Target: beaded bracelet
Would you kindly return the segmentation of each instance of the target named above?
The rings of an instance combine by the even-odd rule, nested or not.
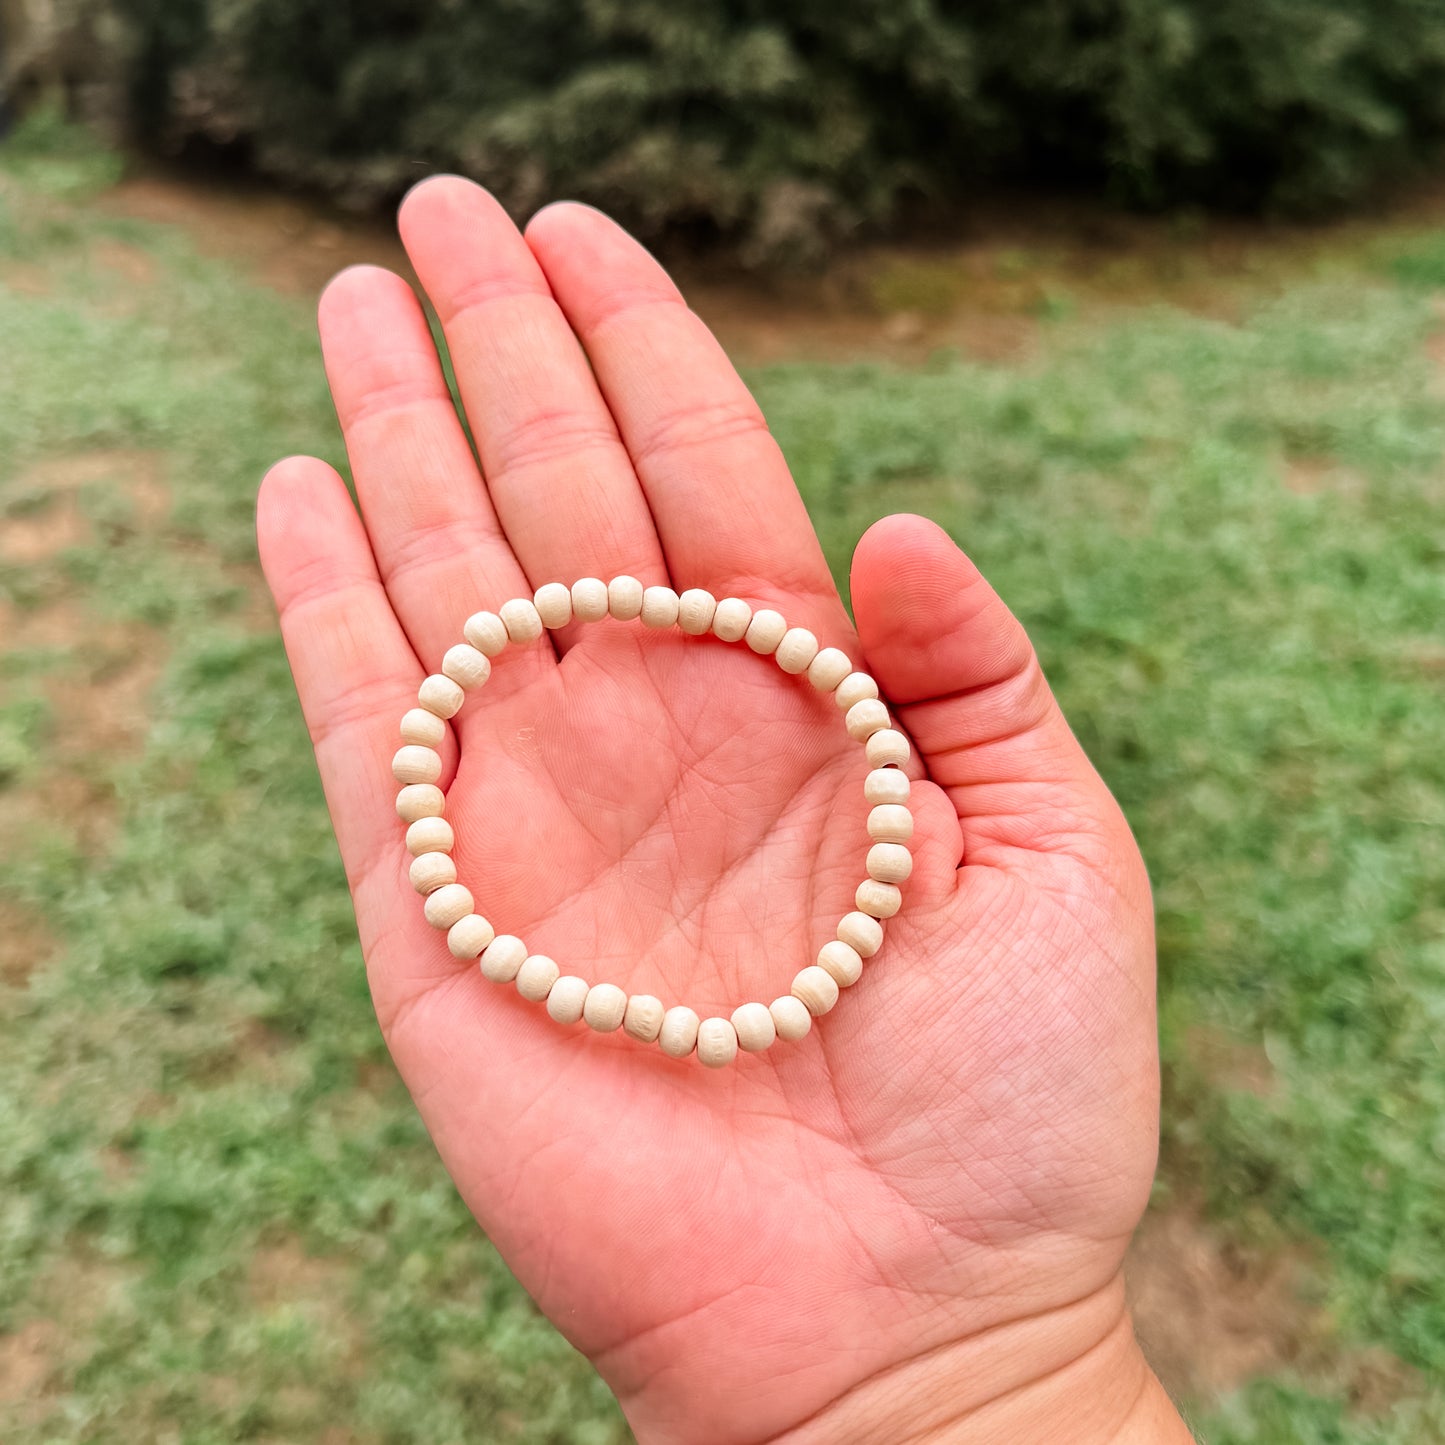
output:
[[[718,600],[701,588],[678,592],[621,575],[607,584],[596,578],[542,585],[531,599],[519,598],[469,617],[463,628],[466,641],[447,650],[438,673],[425,678],[418,691],[418,705],[403,716],[392,772],[401,787],[395,807],[406,828],[411,884],[423,897],[427,923],[446,931],[449,950],[460,960],[479,959],[482,975],[498,984],[512,983],[525,999],[544,1004],[551,1018],[566,1026],[582,1021],[601,1034],[620,1030],[679,1059],[694,1053],[706,1067],[721,1068],[743,1052],[760,1053],[778,1040],[797,1041],[810,1031],[813,1018],[829,1011],[883,943],[883,921],[897,914],[912,866],[907,737],[893,727],[875,681],[837,648],[822,648],[810,630],[789,627],[781,615],[734,597]],[[456,874],[453,828],[444,819],[445,796],[438,786],[445,724],[490,676],[490,660],[511,644],[533,643],[545,631],[608,617],[696,636],[707,634],[772,657],[787,675],[806,675],[814,688],[834,696],[850,736],[864,745],[869,766],[863,792],[869,804],[867,874],[833,938],[794,979],[790,993],[770,1003],[745,1002],[728,1017],[701,1018],[685,1005],[667,1008],[655,997],[564,974],[550,957],[529,953],[521,938],[496,933]]]

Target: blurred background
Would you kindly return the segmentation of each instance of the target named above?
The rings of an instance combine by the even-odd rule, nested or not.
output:
[[[1445,0],[911,0],[497,0],[369,0],[0,0],[0,1349],[0,1435],[9,1442],[620,1443],[628,1435],[605,1389],[532,1308],[457,1201],[387,1060],[368,1005],[349,901],[253,546],[252,499],[263,468],[287,451],[318,451],[345,469],[312,326],[316,289],[350,260],[405,266],[386,213],[412,180],[451,167],[490,184],[518,214],[561,194],[599,202],[661,249],[758,391],[838,570],[873,517],[914,508],[947,525],[1028,623],[1070,719],[1131,817],[1157,886],[1166,1100],[1162,1174],[1130,1270],[1145,1348],[1210,1445],[1424,1445],[1445,1439],[1445,60]]]

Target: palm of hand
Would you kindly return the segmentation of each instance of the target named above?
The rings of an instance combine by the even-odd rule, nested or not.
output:
[[[535,494],[491,487],[509,541],[481,514],[448,518],[458,543],[380,480],[441,461],[411,403],[438,400],[416,325],[393,278],[369,271],[342,277],[323,304],[323,339],[371,540],[320,463],[294,460],[273,471],[262,503],[261,540],[351,879],[378,1012],[395,1058],[463,1195],[528,1290],[618,1389],[635,1423],[674,1438],[761,1440],[797,1426],[863,1382],[951,1342],[1108,1292],[1152,1175],[1155,1089],[1148,892],[1128,831],[1059,719],[1017,625],[941,533],[909,518],[875,529],[854,567],[861,647],[817,560],[716,534],[695,514],[691,558],[657,526],[676,586],[702,585],[771,605],[878,673],[916,739],[914,874],[879,957],[810,1036],[714,1075],[619,1038],[566,1029],[451,958],[409,890],[385,772],[397,716],[469,611],[549,580],[643,570],[646,556],[624,499],[581,521],[539,516]],[[830,700],[743,649],[604,621],[504,655],[446,751],[459,869],[493,923],[581,975],[713,1013],[778,995],[831,932],[862,874],[865,763]],[[480,289],[447,225],[490,226],[504,266],[520,274],[531,255],[479,191],[441,181],[408,202],[412,254],[448,324],[474,429],[521,430],[515,412],[544,409],[542,359],[523,383],[475,361],[469,394],[461,291]],[[554,224],[598,248],[575,274],[539,241],[549,281],[586,341],[586,274],[660,286],[649,260],[591,213],[567,211]],[[597,437],[544,420],[561,438],[536,450],[565,468]],[[711,417],[719,451],[769,445],[750,429],[734,438]],[[692,414],[742,413],[719,383]]]

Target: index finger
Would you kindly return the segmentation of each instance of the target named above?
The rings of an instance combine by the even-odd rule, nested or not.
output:
[[[849,641],[853,634],[809,516],[757,404],[703,321],[689,309],[667,273],[645,249],[601,213],[573,202],[547,207],[531,220],[525,235],[573,329],[581,340],[644,489],[675,585],[777,602],[784,614],[833,644]]]

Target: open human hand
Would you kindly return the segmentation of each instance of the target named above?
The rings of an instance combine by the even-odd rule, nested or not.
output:
[[[448,176],[421,184],[401,207],[401,235],[444,327],[477,456],[455,411],[422,307],[404,280],[374,267],[344,271],[321,298],[321,341],[362,510],[325,463],[297,456],[273,467],[259,497],[259,541],[350,881],[376,1009],[391,1052],[462,1195],[527,1290],[610,1383],[643,1442],[1187,1440],[1132,1340],[1120,1264],[1151,1187],[1158,1129],[1153,940],[1148,880],[1125,821],[1061,718],[1021,627],[950,539],[920,517],[889,517],[866,533],[853,560],[851,625],[782,457],[743,383],[655,261],[602,215],[574,204],[547,208],[521,234],[481,188]],[[881,952],[810,1035],[714,1073],[615,1035],[568,1028],[452,957],[410,888],[389,767],[398,720],[469,614],[556,580],[621,574],[768,604],[872,671],[916,745],[914,871]],[[505,652],[442,748],[460,874],[493,924],[582,975],[713,1014],[779,995],[831,934],[864,871],[863,759],[831,701],[747,649],[604,621]]]

